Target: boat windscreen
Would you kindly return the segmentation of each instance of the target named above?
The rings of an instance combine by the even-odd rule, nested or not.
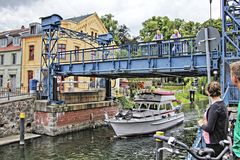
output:
[[[172,107],[171,103],[167,103],[166,106],[166,110],[171,110],[172,108]]]
[[[149,105],[149,109],[153,110],[157,110],[158,109],[158,105],[153,103]]]
[[[139,109],[139,108],[141,104],[142,103],[135,103],[133,108],[135,109]]]
[[[140,107],[140,109],[147,109],[148,108],[147,104],[143,103],[142,103]]]

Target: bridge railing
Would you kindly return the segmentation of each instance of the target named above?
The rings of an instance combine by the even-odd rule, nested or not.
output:
[[[240,96],[238,88],[232,85],[230,85],[229,90],[229,101],[227,101],[231,104],[237,104],[240,98]]]
[[[196,48],[195,37],[185,37],[187,38],[182,38],[166,40],[153,41],[149,42],[144,42],[132,43],[127,45],[115,46],[109,46],[90,48],[60,52],[58,54],[58,63],[82,63],[95,62],[112,60],[127,59],[137,58],[156,57],[161,57],[182,56],[187,55],[199,52]]]

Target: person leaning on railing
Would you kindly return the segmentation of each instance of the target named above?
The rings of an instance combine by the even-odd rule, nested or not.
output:
[[[162,55],[162,51],[161,42],[160,40],[163,40],[163,34],[159,31],[161,30],[157,30],[156,34],[153,39],[153,41],[158,41],[157,44],[158,53],[157,53],[159,57]]]
[[[238,109],[237,109],[238,111],[235,125],[234,129],[233,144],[233,149],[232,149],[236,160],[240,160],[240,100],[238,104]],[[240,91],[240,61],[235,62],[230,64],[231,76],[231,80],[234,86],[235,85]]]
[[[221,153],[224,148],[223,146],[219,144],[220,141],[225,140],[227,139],[228,127],[228,112],[226,107],[224,103],[220,97],[221,95],[221,87],[219,83],[215,81],[213,81],[208,85],[207,90],[208,95],[211,97],[211,104],[209,108],[207,110],[204,115],[204,119],[199,121],[199,125],[203,131],[203,135],[205,143],[208,148],[212,148],[215,152],[214,156],[216,157]]]
[[[175,42],[173,47],[172,48],[172,53],[175,54],[180,52],[180,46],[179,42]],[[181,38],[181,35],[177,29],[175,29],[173,34],[171,35],[170,39],[174,39]]]

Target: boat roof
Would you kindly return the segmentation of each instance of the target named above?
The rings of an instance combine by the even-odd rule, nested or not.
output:
[[[162,95],[162,96],[167,95],[165,96],[170,95],[174,95],[174,92],[168,91],[158,91],[150,92],[152,91],[148,91],[140,93],[140,95],[149,94]]]

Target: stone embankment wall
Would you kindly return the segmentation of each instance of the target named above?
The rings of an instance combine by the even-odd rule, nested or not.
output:
[[[112,101],[104,101],[105,97],[105,90],[99,89],[95,90],[90,90],[78,92],[69,92],[61,93],[60,98],[66,103],[61,105],[54,104],[56,105],[48,105],[46,100],[35,101],[34,131],[37,133],[53,136],[74,131],[82,130],[83,129],[93,127],[104,124],[104,118],[105,120],[104,114],[107,113],[110,117],[116,114],[118,110],[117,103]]]
[[[26,97],[21,99],[2,102],[0,100],[0,138],[3,137],[16,134],[19,134],[19,118],[20,112],[25,112],[26,117],[25,122],[25,132],[32,132],[54,136],[57,135],[74,131],[82,130],[83,129],[98,126],[104,124],[105,114],[106,113],[110,116],[115,115],[118,110],[117,103],[110,101],[104,101],[105,97],[105,90],[96,90],[94,91],[70,92],[64,93],[61,95],[63,100],[65,101],[65,104],[59,105],[49,105],[46,100],[36,100],[33,98]]]
[[[106,101],[86,103],[76,104],[54,105],[48,105],[43,101],[37,101],[36,104],[34,127],[34,130],[36,133],[49,135],[54,136],[65,133],[71,132],[102,125],[104,124],[104,118],[105,120],[104,114],[106,113],[110,116],[115,115],[118,109],[117,103],[110,101]]]
[[[25,120],[25,128],[26,132],[32,132],[32,124],[34,120],[34,99],[32,98],[22,98],[24,99],[13,100],[2,102],[0,102],[0,138],[3,137],[9,136],[10,135],[19,134],[19,116],[20,112],[25,112],[26,119]]]

